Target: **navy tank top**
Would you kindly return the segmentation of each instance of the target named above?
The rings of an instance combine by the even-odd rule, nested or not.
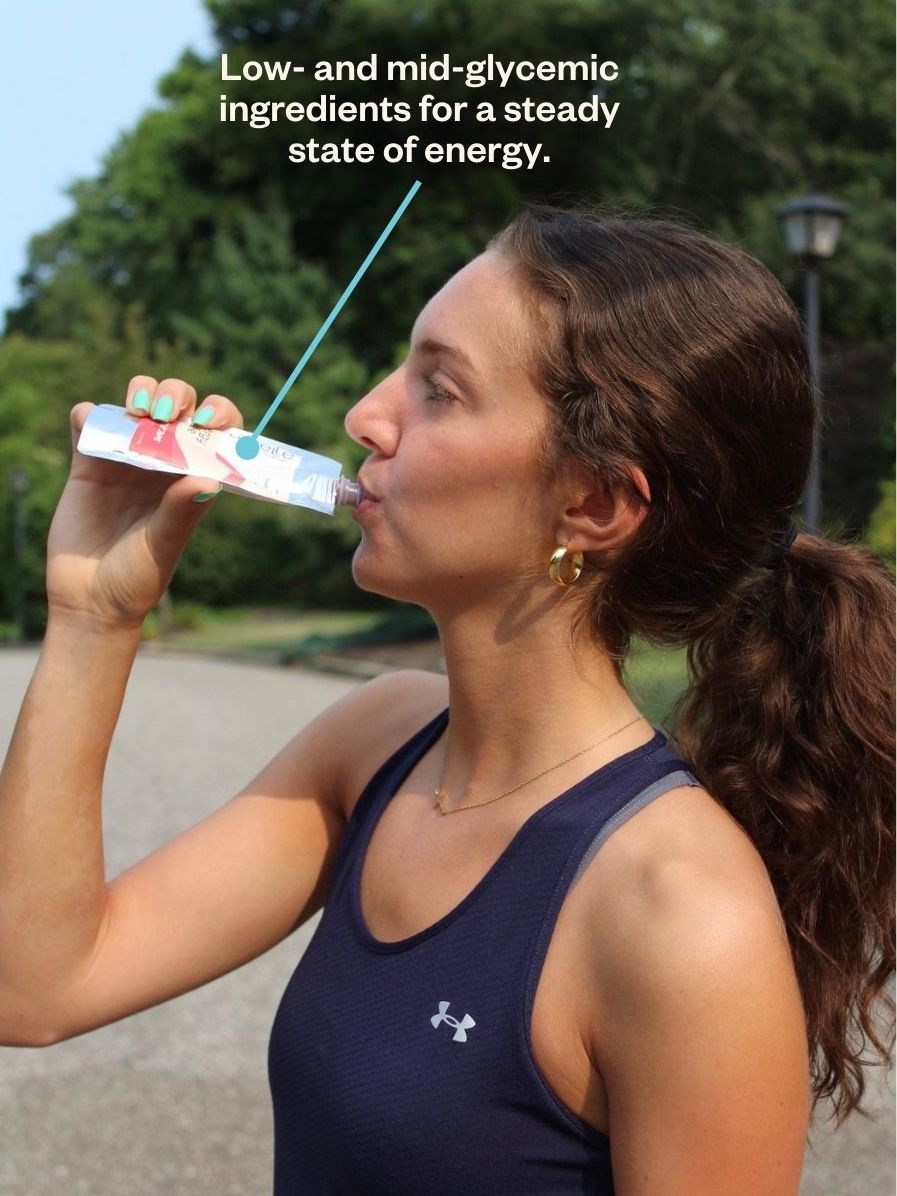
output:
[[[481,881],[452,911],[421,932],[397,942],[380,942],[368,932],[360,906],[360,877],[367,844],[383,808],[448,723],[446,710],[402,746],[369,781],[344,831],[328,900],[318,927],[285,991],[273,1025],[268,1058],[275,1131],[274,1196],[564,1196],[613,1193],[608,1139],[570,1111],[550,1089],[533,1059],[529,1028],[537,982],[564,896],[610,833],[662,791],[697,782],[658,729],[650,742],[604,765],[531,815]]]

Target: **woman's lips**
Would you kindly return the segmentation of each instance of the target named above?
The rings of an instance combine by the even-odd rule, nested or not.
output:
[[[354,517],[373,509],[379,505],[380,500],[371,493],[365,485],[361,477],[358,480],[361,486],[361,497],[359,502],[354,508],[352,513]]]
[[[357,476],[357,481],[361,488],[361,499],[359,505],[367,501],[375,503],[380,501],[379,497],[374,493],[367,483],[366,479],[361,472]]]

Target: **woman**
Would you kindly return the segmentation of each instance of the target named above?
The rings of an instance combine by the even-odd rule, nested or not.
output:
[[[891,969],[892,583],[866,549],[796,533],[790,520],[809,466],[812,402],[797,315],[773,277],[747,255],[679,226],[539,210],[522,214],[428,303],[415,324],[408,359],[348,413],[347,432],[367,449],[354,571],[360,587],[427,607],[439,623],[448,677],[400,672],[361,687],[302,730],[231,803],[108,885],[103,876],[99,789],[143,617],[157,602],[202,511],[203,482],[143,473],[77,455],[49,537],[47,637],[7,759],[0,795],[0,1028],[4,1042],[41,1044],[80,1033],[198,986],[268,949],[324,904],[324,918],[282,1001],[270,1043],[278,1193],[441,1193],[794,1194],[798,1189],[811,1096],[832,1096],[845,1115],[862,1096],[859,1033],[878,1046],[874,1003]],[[640,716],[620,677],[632,635],[689,645],[693,679],[676,718],[678,753]],[[171,419],[194,411],[197,396],[184,382],[134,378],[127,403],[137,417]],[[214,426],[240,425],[240,414],[225,397],[209,396]],[[90,703],[71,699],[91,677]],[[74,408],[76,434],[89,408]]]

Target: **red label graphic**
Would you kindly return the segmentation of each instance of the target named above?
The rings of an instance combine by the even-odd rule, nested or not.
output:
[[[144,417],[138,421],[129,446],[132,450],[149,457],[161,460],[186,471],[188,467],[187,461],[176,438],[176,424],[161,424]]]
[[[228,484],[240,485],[245,479],[243,475],[235,470],[231,462],[219,453],[216,452],[215,456],[225,467],[229,472],[221,479]]]

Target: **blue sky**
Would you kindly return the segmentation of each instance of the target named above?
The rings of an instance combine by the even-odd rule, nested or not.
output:
[[[213,47],[210,24],[201,0],[152,0],[147,4],[113,0],[33,0],[5,6],[3,20],[4,52],[0,83],[0,146],[3,166],[2,215],[0,222],[0,313],[17,301],[17,277],[23,269],[29,236],[48,227],[72,208],[63,188],[75,178],[92,175],[120,132],[134,124],[141,113],[156,102],[155,85],[188,45],[209,54]]]

